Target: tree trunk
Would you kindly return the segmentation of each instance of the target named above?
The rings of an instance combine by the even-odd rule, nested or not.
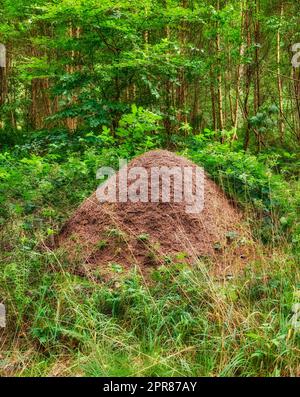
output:
[[[222,82],[222,68],[220,67],[221,57],[221,49],[220,38],[219,23],[217,23],[216,47],[218,63],[219,69],[218,67],[217,82],[218,104],[218,120],[219,124],[218,126],[221,133],[224,129],[224,122],[223,107],[223,103]],[[218,12],[220,9],[220,5],[218,0],[217,6]],[[223,142],[223,138],[221,138],[222,143]]]
[[[277,82],[278,88],[279,110],[279,120],[278,118],[279,134],[281,143],[283,143],[284,139],[284,130],[285,128],[284,123],[284,119],[283,98],[283,85],[281,75],[281,51],[280,47],[281,41],[281,37],[280,26],[277,31]],[[280,13],[281,19],[282,21],[283,13],[283,3],[281,3],[281,9]]]
[[[67,66],[67,70],[69,74],[73,74],[74,73],[79,69],[77,65],[73,64],[76,63],[76,57],[78,57],[78,53],[76,53],[73,49],[71,52],[71,60],[72,64]],[[77,129],[78,125],[78,118],[76,117],[68,117],[66,120],[66,124],[68,129],[70,133],[72,133]],[[72,38],[77,38],[77,40],[80,36],[80,29],[79,27],[75,27],[75,28],[71,25],[69,29],[69,36]],[[70,106],[74,105],[77,101],[77,96],[75,92],[72,96],[71,103],[70,101]]]
[[[255,69],[254,90],[254,114],[257,114],[258,111],[260,106],[260,75],[259,56],[260,34],[259,10],[260,9],[259,0],[255,0],[255,29],[254,33],[255,47]]]
[[[249,113],[249,108],[248,104],[250,92],[251,83],[252,75],[252,67],[251,65],[247,65],[246,69],[245,78],[245,90],[244,105],[243,103],[244,109],[244,114],[246,125],[245,135],[244,142],[244,149],[247,150],[249,146],[250,140],[250,136]],[[249,51],[251,47],[251,32],[250,28],[251,12],[249,4],[246,10],[245,9],[244,28],[244,33],[246,37],[247,41],[247,50]]]
[[[215,93],[214,82],[214,78],[212,70],[210,70],[210,87],[211,101],[212,111],[213,129],[215,131],[217,131],[217,121],[216,110]]]
[[[234,117],[234,124],[233,122],[234,133],[232,137],[232,140],[237,140],[238,138],[237,130],[238,126],[239,118],[239,100],[242,96],[241,91],[241,82],[243,71],[243,58],[245,50],[243,39],[244,16],[244,2],[245,1],[241,0],[240,4],[241,6],[241,42],[239,50],[239,57],[240,57],[238,66],[237,70],[236,87],[236,96],[235,100]]]

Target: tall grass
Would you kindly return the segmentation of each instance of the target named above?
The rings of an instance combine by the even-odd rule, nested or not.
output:
[[[273,375],[292,376],[299,375],[299,335],[291,323],[292,307],[299,297],[299,280],[296,275],[296,265],[293,259],[273,252],[271,256],[257,264],[253,264],[230,280],[213,278],[206,273],[201,265],[192,269],[185,265],[169,265],[154,271],[149,285],[145,285],[137,270],[122,278],[113,279],[105,285],[71,275],[58,263],[59,259],[49,252],[47,260],[40,256],[39,261],[48,262],[40,265],[39,275],[30,275],[38,265],[26,255],[17,268],[7,265],[5,273],[1,278],[1,293],[9,309],[8,329],[2,334],[1,375],[49,375],[60,365],[59,375],[79,374],[89,376],[143,376],[182,375],[205,376],[269,376]]]

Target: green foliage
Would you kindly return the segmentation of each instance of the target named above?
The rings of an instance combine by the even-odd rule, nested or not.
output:
[[[250,127],[254,129],[255,132],[263,136],[267,135],[268,134],[272,136],[272,134],[274,130],[277,125],[277,118],[276,116],[278,115],[279,111],[276,105],[272,104],[273,105],[269,106],[266,110],[262,109],[254,116],[250,117],[249,121]]]
[[[254,229],[259,232],[260,237],[263,241],[278,240],[282,236],[287,239],[298,245],[300,229],[299,218],[300,194],[300,186],[298,181],[294,182],[285,180],[282,175],[273,172],[274,164],[272,160],[272,156],[256,156],[245,152],[241,150],[232,150],[231,145],[221,144],[205,144],[204,138],[196,136],[193,141],[189,154],[192,159],[203,166],[208,173],[220,184],[225,191],[241,205],[246,209],[250,206],[258,218],[260,226]]]
[[[119,143],[121,146],[121,153],[123,152],[127,156],[132,156],[135,154],[147,151],[159,146],[162,137],[158,134],[161,129],[157,122],[162,119],[161,117],[149,111],[145,110],[141,107],[137,107],[133,104],[131,113],[123,115],[119,122],[119,126],[116,130],[116,135],[119,139]]]

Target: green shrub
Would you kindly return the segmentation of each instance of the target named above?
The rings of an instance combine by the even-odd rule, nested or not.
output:
[[[250,206],[258,216],[260,224],[256,229],[259,233],[261,238],[268,241],[276,239],[283,236],[295,244],[298,244],[300,233],[299,213],[300,205],[300,185],[298,181],[294,182],[285,180],[282,175],[274,173],[271,168],[265,161],[265,157],[255,156],[240,150],[234,150],[227,144],[220,144],[216,143],[204,144],[201,140],[199,145],[196,137],[193,144],[185,153],[204,168],[229,195],[245,208]]]

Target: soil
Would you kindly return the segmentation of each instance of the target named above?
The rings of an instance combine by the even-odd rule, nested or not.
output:
[[[174,202],[174,199],[169,202],[162,202],[161,191],[158,202],[132,202],[100,203],[95,193],[87,199],[82,204],[62,229],[57,239],[57,246],[64,250],[78,272],[86,275],[99,274],[106,275],[109,271],[122,272],[136,265],[144,273],[162,264],[167,265],[176,262],[184,262],[192,265],[200,261],[206,261],[212,264],[214,269],[230,272],[231,267],[242,266],[250,259],[252,242],[251,235],[248,229],[244,226],[242,213],[226,196],[222,190],[205,173],[204,182],[204,209],[198,213],[187,213],[186,208],[187,202]],[[134,167],[144,167],[150,173],[151,167],[179,167],[180,171],[187,167],[192,167],[195,172],[197,166],[190,161],[171,152],[163,150],[154,150],[140,156],[131,161],[128,165],[128,172]],[[174,177],[171,181],[171,193],[174,193]],[[151,188],[151,177],[148,181],[149,193]],[[194,193],[196,184],[194,179],[193,184]]]

